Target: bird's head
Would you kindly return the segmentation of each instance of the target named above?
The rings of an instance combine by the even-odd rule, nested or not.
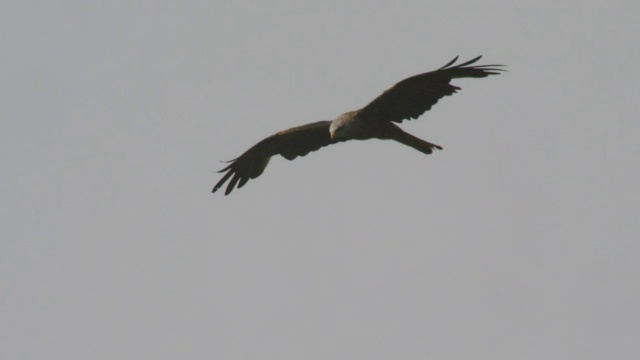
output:
[[[330,135],[332,141],[340,137],[340,133],[339,126],[336,122],[335,119],[331,124],[329,129]]]
[[[330,125],[329,132],[330,132],[331,140],[336,140],[349,137],[349,132],[350,126],[354,117],[353,112],[349,112],[341,115],[334,120]]]

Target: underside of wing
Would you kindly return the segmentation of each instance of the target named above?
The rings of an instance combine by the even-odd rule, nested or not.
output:
[[[482,57],[480,56],[458,65],[452,65],[457,61],[457,57],[441,68],[437,70],[413,76],[401,81],[386,91],[358,112],[359,117],[368,121],[391,121],[399,123],[405,120],[416,119],[438,102],[442,98],[456,93],[460,88],[449,83],[453,79],[470,77],[479,78],[497,74],[505,70],[498,68],[503,65],[491,65],[471,66]]]
[[[233,160],[219,172],[226,172],[222,178],[214,187],[212,192],[216,192],[226,181],[230,179],[224,194],[229,194],[236,186],[240,188],[246,184],[249,179],[253,179],[262,174],[272,156],[279,154],[291,161],[299,156],[304,156],[311,152],[336,142],[330,138],[329,127],[332,121],[320,121],[281,131],[264,139],[249,149],[239,157]]]

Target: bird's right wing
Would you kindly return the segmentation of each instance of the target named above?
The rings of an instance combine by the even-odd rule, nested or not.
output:
[[[503,65],[472,65],[482,57],[480,56],[458,65],[452,65],[456,62],[457,57],[444,66],[437,70],[413,76],[399,82],[379,96],[363,108],[358,111],[358,116],[367,121],[390,121],[399,123],[404,120],[415,119],[427,111],[442,98],[453,94],[460,88],[449,83],[456,78],[480,78],[498,74],[504,70],[499,67]]]
[[[239,157],[230,161],[230,164],[220,171],[226,173],[213,189],[214,194],[226,181],[231,179],[225,191],[226,196],[236,187],[241,188],[249,179],[253,179],[262,174],[272,156],[279,154],[291,161],[299,156],[304,156],[325,146],[344,140],[345,139],[331,140],[329,129],[331,121],[320,121],[281,131],[264,139],[249,149]]]

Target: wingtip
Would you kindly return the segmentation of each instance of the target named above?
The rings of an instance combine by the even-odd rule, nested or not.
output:
[[[456,68],[463,67],[474,63],[481,59],[483,55],[480,55],[470,60],[460,64],[453,66]],[[437,70],[443,70],[447,69],[454,64],[459,58],[459,56],[455,56],[454,59],[439,69]]]
[[[439,69],[437,70],[441,70],[446,68],[455,63],[459,57],[457,54],[453,59],[454,60],[452,60],[445,65],[443,66]]]
[[[456,65],[455,69],[456,68],[461,68],[468,65],[472,64],[476,62],[483,57],[480,55],[472,59],[461,64]]]

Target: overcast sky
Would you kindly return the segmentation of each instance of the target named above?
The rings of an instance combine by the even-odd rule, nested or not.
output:
[[[0,263],[0,359],[637,359],[640,354],[640,69],[640,7],[636,1],[403,1],[244,2],[243,1],[7,1],[0,5],[0,165],[2,169]],[[361,107],[402,78],[441,67],[458,54],[464,61],[483,54],[480,64],[506,64],[509,72],[496,77],[453,81],[464,90],[444,99],[418,120],[403,123],[403,129],[445,148],[429,156],[397,143],[377,140],[339,144],[291,161],[275,157],[262,176],[228,196],[210,193],[224,164],[275,131],[318,120],[327,120]]]

